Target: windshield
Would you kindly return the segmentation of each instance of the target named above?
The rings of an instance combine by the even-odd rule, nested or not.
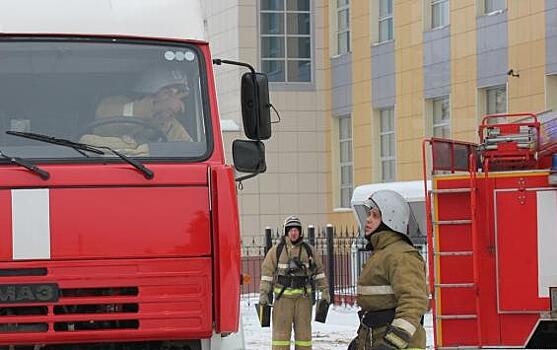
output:
[[[209,135],[204,100],[203,76],[200,72],[201,63],[198,51],[193,45],[159,45],[127,42],[83,40],[79,41],[43,40],[13,40],[0,40],[0,149],[6,154],[23,158],[52,160],[84,157],[73,149],[6,134],[6,131],[32,132],[66,139],[95,146],[108,146],[128,156],[147,158],[199,158],[206,155]],[[86,154],[92,158],[116,156],[108,151],[106,155]]]

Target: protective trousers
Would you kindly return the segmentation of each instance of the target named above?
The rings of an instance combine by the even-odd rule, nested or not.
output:
[[[284,295],[273,303],[272,322],[273,327],[272,334],[272,350],[290,350],[292,326],[294,327],[295,347],[296,350],[312,350],[311,337],[311,323],[312,307],[311,296],[307,295],[289,296]]]
[[[373,350],[374,341],[373,343],[374,338],[377,339],[377,336],[373,337],[373,329],[362,322],[359,328],[357,333],[357,337],[350,345],[349,350]],[[382,327],[385,328],[387,327]]]

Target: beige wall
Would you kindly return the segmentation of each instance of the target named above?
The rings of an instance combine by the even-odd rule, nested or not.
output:
[[[539,112],[544,110],[545,104],[544,86],[545,78],[545,18],[544,7],[545,1],[534,1],[508,0],[508,17],[509,67],[519,72],[520,77],[508,77],[508,112]]]
[[[286,216],[294,214],[299,216],[305,224],[326,225],[326,158],[325,153],[326,109],[324,72],[325,68],[324,51],[328,49],[323,31],[325,27],[324,8],[325,0],[314,0],[313,25],[314,88],[297,90],[271,86],[271,101],[280,114],[281,122],[273,125],[273,137],[265,142],[266,150],[267,172],[244,182],[244,189],[239,192],[239,203],[242,235],[254,235],[263,232],[265,226],[279,227]],[[208,24],[213,55],[223,58],[236,59],[250,63],[259,69],[258,0],[210,0],[214,9],[208,13]],[[215,67],[221,119],[234,119],[241,125],[240,91],[239,84],[242,69]],[[225,146],[229,155],[233,138],[242,137],[241,133],[228,133],[224,133]]]
[[[476,0],[462,0],[451,3],[450,19],[451,23],[451,91],[450,103],[451,107],[451,137],[461,140],[473,142],[477,142],[477,121],[476,94],[477,96],[476,83],[477,71],[476,48]]]
[[[421,178],[421,145],[424,135],[425,122],[424,118],[423,71],[423,26],[422,17],[423,9],[421,1],[409,0],[399,0],[394,3],[395,61],[396,83],[395,124],[397,143],[396,151],[397,163],[397,181],[414,180]]]

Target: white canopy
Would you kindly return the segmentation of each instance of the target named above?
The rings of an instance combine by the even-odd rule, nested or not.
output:
[[[396,191],[401,195],[409,202],[421,202],[425,201],[424,188],[424,181],[405,181],[401,182],[378,183],[362,185],[355,188],[352,198],[352,207],[356,204],[360,204],[374,192],[380,190],[386,189]],[[430,188],[431,184],[428,180],[428,188]]]
[[[43,34],[117,35],[157,38],[208,40],[205,36],[203,7],[200,0],[72,0],[0,0],[0,33]]]
[[[363,201],[367,199],[370,195],[376,191],[386,189],[396,191],[406,199],[409,203],[412,215],[410,217],[408,229],[408,234],[413,241],[418,244],[425,244],[426,221],[424,181],[405,181],[401,182],[380,183],[363,185],[356,187],[353,193],[351,204],[358,222],[363,228],[367,215],[367,211],[363,205]],[[428,190],[431,188],[431,182],[427,181]]]

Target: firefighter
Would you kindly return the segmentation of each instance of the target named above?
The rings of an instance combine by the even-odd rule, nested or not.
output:
[[[321,298],[330,304],[330,296],[328,290],[328,284],[320,258],[316,256],[314,248],[304,241],[301,220],[294,216],[289,216],[284,223],[284,235],[279,242],[269,250],[265,257],[261,270],[260,295],[259,304],[270,304],[269,296],[274,292],[274,302],[272,316],[272,350],[290,349],[292,328],[294,328],[295,350],[310,350],[312,346],[311,337],[312,293],[312,279],[316,288],[321,289]]]
[[[357,287],[357,301],[361,308],[358,335],[349,346],[349,350],[425,349],[426,343],[426,334],[421,321],[428,308],[428,293],[426,283],[425,264],[418,250],[414,248],[407,234],[407,230],[410,214],[409,206],[403,197],[395,191],[381,190],[372,194],[364,203],[367,213],[367,222],[359,222],[365,231],[365,237],[369,242],[368,247],[374,251],[362,270]]]
[[[101,120],[105,118],[124,117],[133,117],[140,118],[148,124],[162,131],[169,141],[192,141],[191,137],[182,124],[175,118],[179,115],[185,113],[185,99],[189,96],[190,90],[186,73],[179,70],[173,70],[161,67],[154,67],[144,72],[133,88],[133,97],[127,96],[111,96],[103,99],[97,107],[95,115],[97,120]],[[115,149],[126,150],[128,154],[135,155],[133,150],[141,151],[141,146],[148,142],[149,128],[136,124],[117,123],[110,125],[100,125],[94,129],[94,135],[84,135],[80,141],[96,145],[106,145]]]

